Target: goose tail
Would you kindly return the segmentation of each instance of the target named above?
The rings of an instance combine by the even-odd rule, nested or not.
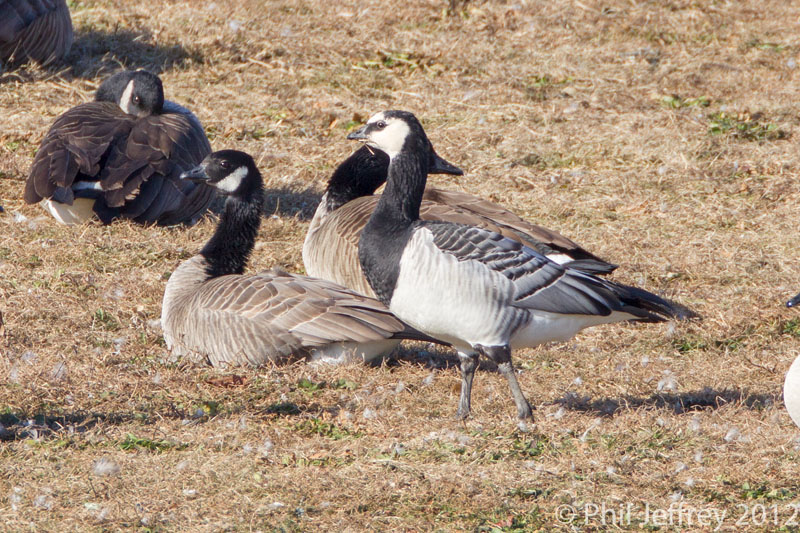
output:
[[[693,319],[702,319],[700,315],[682,304],[661,297],[642,289],[615,283],[614,287],[617,295],[623,304],[623,311],[629,312],[637,316],[634,320],[648,322],[659,322],[672,319],[683,321]]]

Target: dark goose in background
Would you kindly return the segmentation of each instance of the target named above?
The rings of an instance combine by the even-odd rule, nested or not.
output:
[[[33,60],[45,65],[64,57],[68,52],[74,40],[73,28],[68,8],[65,0],[0,0],[0,62],[14,65]]]
[[[215,195],[213,188],[179,179],[180,173],[198,164],[212,150],[201,124],[193,114],[181,106],[164,100],[162,84],[158,77],[144,70],[119,72],[102,83],[96,94],[96,101],[78,105],[58,117],[44,138],[35,157],[25,188],[25,202],[30,203],[40,202],[61,224],[79,224],[95,215],[105,224],[116,218],[126,218],[142,224],[171,225],[181,223],[192,224],[204,214]]]

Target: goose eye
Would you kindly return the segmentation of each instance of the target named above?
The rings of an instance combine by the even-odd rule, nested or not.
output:
[[[377,128],[382,130],[383,129],[387,126],[386,122],[381,120],[376,123],[376,126]]]
[[[220,167],[227,170],[228,169],[230,168],[230,164],[228,161],[222,160],[224,161],[220,161]]]
[[[134,95],[132,98],[133,103],[138,104],[140,103],[141,99],[138,95]]]

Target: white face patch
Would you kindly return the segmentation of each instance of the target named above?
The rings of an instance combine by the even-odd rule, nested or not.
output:
[[[130,114],[135,114],[131,102],[132,97],[134,89],[134,80],[131,80],[126,87],[121,96],[120,100],[119,105],[123,112]]]
[[[248,173],[248,170],[246,166],[241,166],[224,178],[212,185],[225,192],[232,193],[237,190]]]
[[[402,149],[406,138],[410,132],[410,128],[406,122],[400,119],[394,118],[385,118],[382,112],[375,115],[369,119],[368,124],[372,124],[383,121],[388,125],[382,129],[374,129],[369,133],[368,144],[385,152],[391,158],[395,157]]]

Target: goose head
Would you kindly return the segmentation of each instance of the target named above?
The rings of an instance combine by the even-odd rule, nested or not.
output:
[[[179,178],[208,185],[218,190],[220,194],[241,198],[247,197],[255,190],[263,187],[262,177],[252,157],[244,152],[233,150],[222,150],[210,154],[196,167],[181,174]]]
[[[404,150],[424,149],[429,153],[429,173],[440,173],[458,175],[464,174],[461,169],[437,155],[426,135],[422,126],[416,117],[408,111],[391,110],[377,113],[371,117],[364,126],[348,134],[347,139],[362,141],[368,146],[379,150],[387,154],[391,159]]]
[[[787,302],[786,306],[791,308],[800,305],[800,294],[797,295]]]
[[[162,82],[157,76],[145,70],[126,70],[113,75],[104,81],[97,90],[95,100],[112,102],[117,104],[123,112],[140,118],[154,114],[161,114],[164,104],[164,96]]]

